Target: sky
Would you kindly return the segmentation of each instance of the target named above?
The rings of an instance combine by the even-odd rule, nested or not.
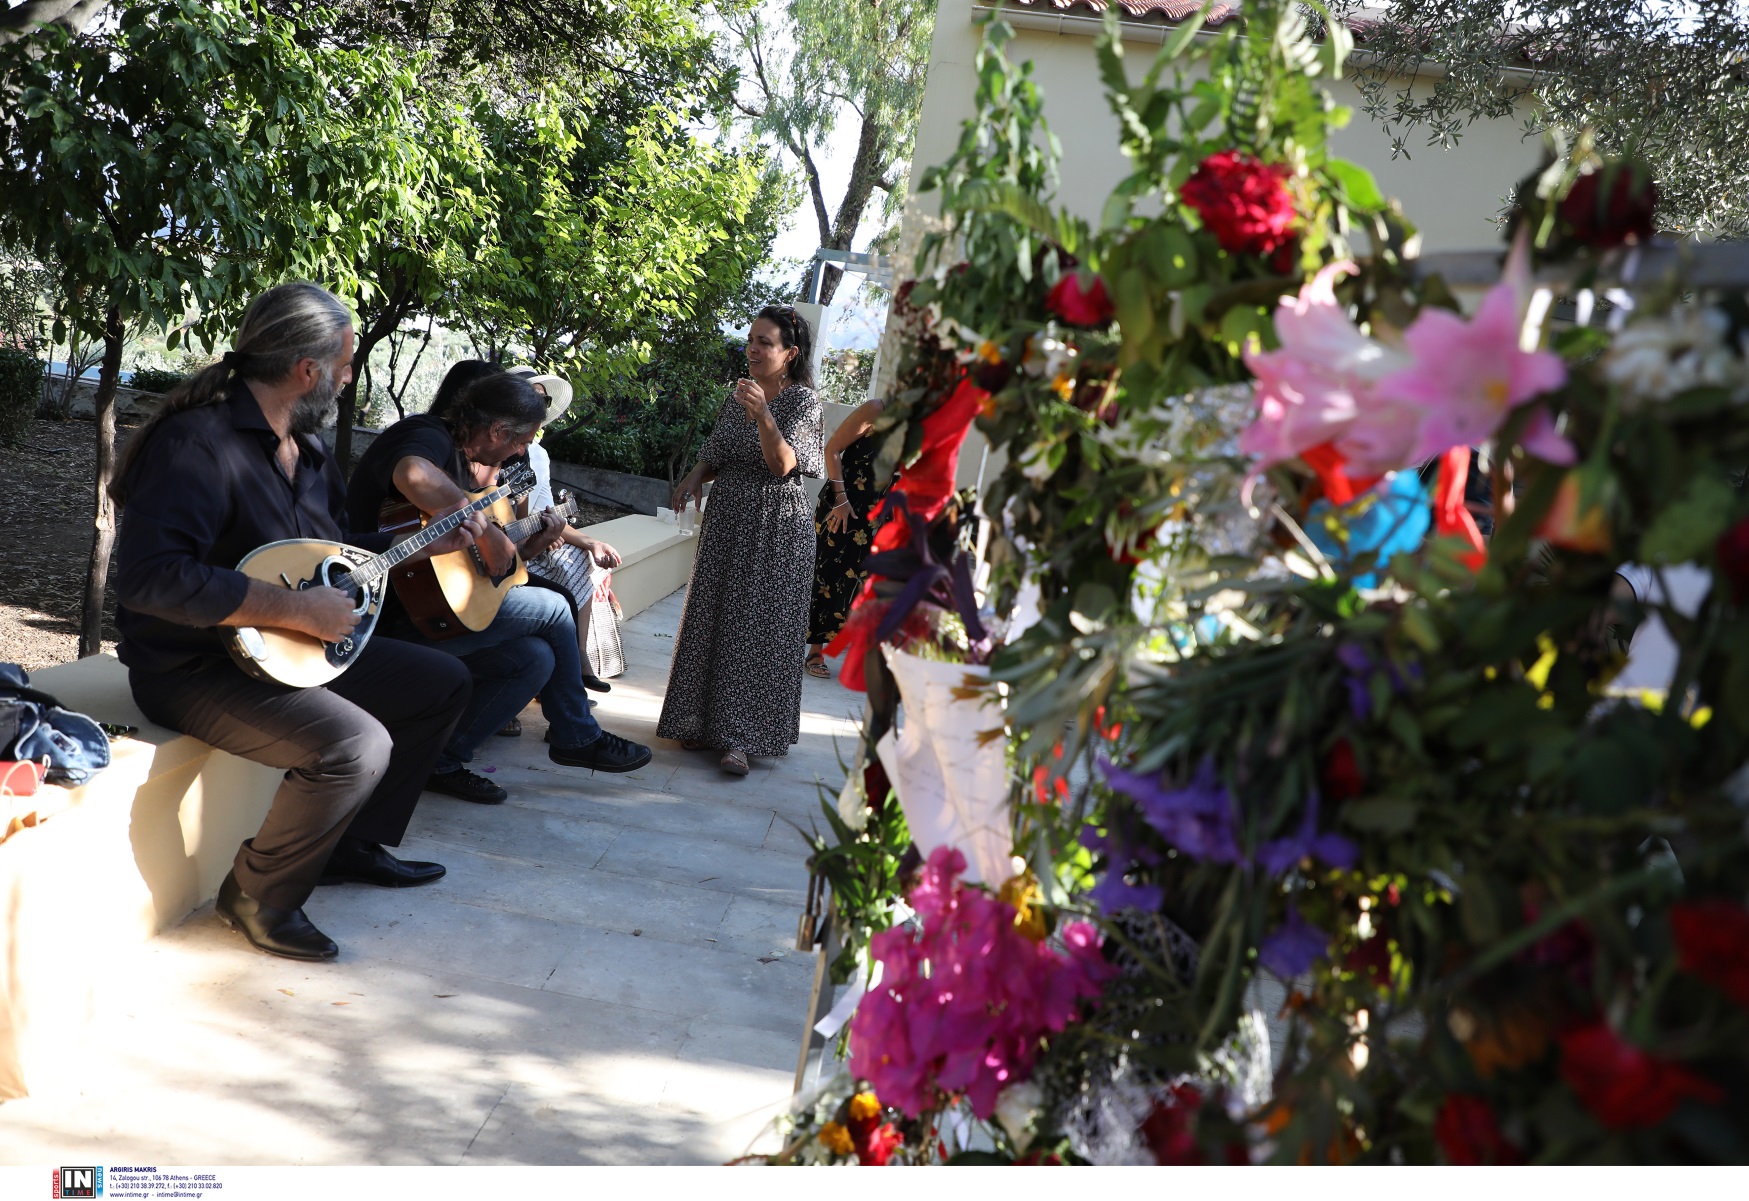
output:
[[[827,348],[873,348],[877,343],[885,323],[886,303],[870,301],[858,275],[847,275],[837,290],[826,323],[824,342]],[[820,172],[828,209],[834,213],[847,185],[856,147],[858,128],[850,121],[837,126],[826,145],[816,148],[815,163]],[[810,194],[804,189],[788,224],[775,241],[773,251],[779,259],[795,261],[796,267],[783,274],[786,285],[800,277],[800,262],[807,260],[820,245],[818,226]],[[870,203],[852,248],[866,251],[870,239],[881,231],[880,210],[882,196],[877,193]],[[795,167],[794,160],[785,154],[786,164]]]

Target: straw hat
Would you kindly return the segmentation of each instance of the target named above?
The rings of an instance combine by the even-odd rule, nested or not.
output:
[[[539,385],[544,388],[548,402],[547,414],[542,423],[543,427],[551,424],[563,416],[571,404],[574,395],[572,386],[564,378],[553,375],[535,375],[530,377],[528,382],[532,385]]]

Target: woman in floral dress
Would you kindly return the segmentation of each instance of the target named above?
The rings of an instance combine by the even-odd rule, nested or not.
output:
[[[870,433],[884,406],[881,399],[870,399],[849,414],[828,441],[825,450],[827,487],[822,490],[815,514],[816,543],[814,581],[810,607],[806,671],[819,678],[830,678],[822,649],[842,628],[865,575],[864,564],[872,543],[871,512],[885,493],[884,483],[877,487],[874,465],[879,443]]]
[[[678,511],[700,495],[704,483],[713,480],[657,733],[694,749],[707,748],[721,753],[720,766],[732,775],[747,775],[750,755],[781,756],[799,739],[802,661],[794,652],[806,638],[814,555],[814,528],[801,476],[819,476],[823,468],[822,407],[812,391],[811,328],[795,308],[775,305],[764,307],[752,325],[746,351],[750,378],[738,381],[701,453],[699,463],[676,487],[672,506]]]

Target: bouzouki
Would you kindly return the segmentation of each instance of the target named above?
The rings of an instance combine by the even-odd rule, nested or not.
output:
[[[481,546],[476,546],[399,566],[390,577],[397,596],[415,627],[426,637],[438,642],[487,628],[496,615],[509,588],[528,582],[528,573],[520,555],[512,551],[507,560],[494,561]],[[488,519],[500,528],[514,546],[540,529],[541,514],[515,520],[509,498],[496,500],[487,511]],[[380,529],[396,533],[418,529],[426,517],[408,502],[384,502],[379,518]],[[576,502],[568,499],[555,510],[563,521],[577,512]],[[518,464],[516,470],[529,470]]]
[[[481,494],[458,511],[430,523],[379,555],[345,544],[315,539],[284,540],[264,545],[244,557],[237,569],[249,578],[294,589],[331,585],[353,597],[359,622],[351,635],[333,644],[297,631],[264,627],[233,627],[225,642],[236,665],[255,678],[299,688],[326,684],[344,672],[358,657],[374,632],[389,576],[408,559],[461,525],[464,520],[531,486],[515,476],[511,482]]]

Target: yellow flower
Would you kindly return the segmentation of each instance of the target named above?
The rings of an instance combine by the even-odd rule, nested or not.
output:
[[[1001,349],[995,342],[985,341],[978,347],[978,357],[990,364],[996,364],[1002,361]]]
[[[854,1095],[849,1104],[849,1116],[855,1122],[869,1122],[877,1120],[882,1112],[882,1107],[876,1094],[872,1092],[864,1092]]]
[[[1034,905],[1040,891],[1036,878],[1028,871],[1011,878],[1003,884],[999,892],[999,899],[1016,909],[1015,925],[1023,935],[1035,941],[1042,941],[1046,933],[1043,912]]]
[[[1074,392],[1074,382],[1072,377],[1066,374],[1059,374],[1052,380],[1051,389],[1066,403],[1070,401]]]
[[[851,1135],[846,1127],[836,1122],[828,1122],[818,1131],[817,1139],[836,1155],[848,1155],[854,1153],[854,1145]]]

